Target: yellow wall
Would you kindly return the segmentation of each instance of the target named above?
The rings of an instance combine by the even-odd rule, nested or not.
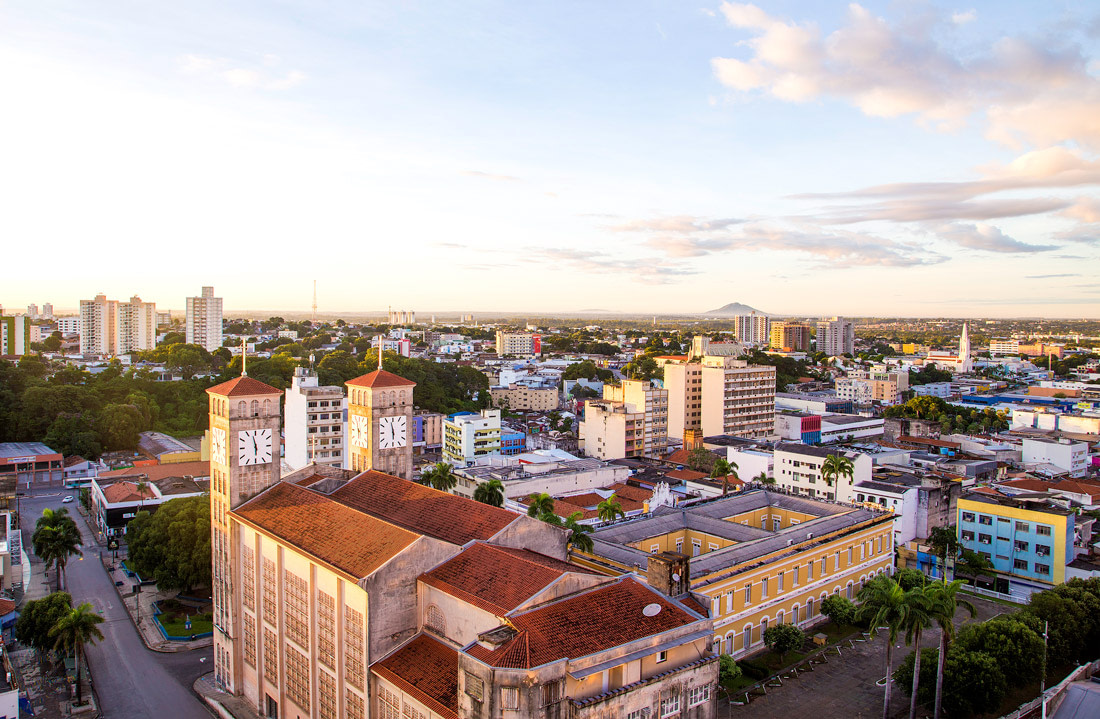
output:
[[[774,518],[781,519],[780,529],[784,529],[796,524],[816,519],[815,515],[791,510],[769,507],[762,508],[724,518],[726,521],[774,531]],[[766,527],[761,524],[762,519],[765,520]]]
[[[700,554],[703,554],[737,544],[735,541],[693,530],[685,529],[635,542],[628,546],[650,553],[658,553],[666,551],[680,551],[689,555],[693,555],[693,541],[700,542]],[[681,547],[677,549],[677,541],[681,541]]]

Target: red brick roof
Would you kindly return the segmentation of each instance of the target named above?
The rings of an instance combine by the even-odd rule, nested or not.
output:
[[[708,477],[707,473],[684,468],[683,470],[672,470],[666,473],[666,476],[673,479],[681,481],[689,481],[701,479]]]
[[[408,386],[415,386],[415,382],[404,378],[384,370],[375,370],[375,371],[347,381],[345,384],[352,386],[374,388]]]
[[[1053,491],[1062,491],[1079,494],[1084,494],[1090,496],[1094,501],[1100,498],[1100,487],[1090,484],[1081,483],[1074,481],[1065,480],[1054,485],[1050,489]]]
[[[16,610],[16,602],[12,600],[0,598],[0,616],[6,616]]]
[[[157,499],[149,486],[144,487],[142,491],[138,491],[137,483],[129,481],[118,481],[111,484],[101,487],[105,498],[107,502],[112,504],[124,502],[137,502],[143,500]]]
[[[708,609],[698,602],[695,597],[689,594],[679,599],[680,602],[688,608],[698,613],[704,617],[708,617],[709,613]]]
[[[356,579],[366,577],[418,538],[417,534],[351,508],[318,493],[287,482],[280,482],[247,502],[232,512],[236,517],[339,570]]]
[[[495,667],[532,668],[560,659],[584,657],[626,643],[661,633],[699,621],[665,598],[629,577],[623,577],[613,583],[528,611],[513,615],[508,619],[518,633],[512,640],[492,651],[477,643],[464,650],[472,657]],[[662,610],[654,616],[646,616],[642,611],[648,604],[658,604]]]
[[[207,393],[223,396],[246,396],[276,394],[281,395],[282,391],[253,378],[245,376],[241,376],[207,389]]]
[[[429,635],[421,634],[371,667],[372,672],[392,683],[428,707],[431,711],[449,719],[457,719],[457,692],[458,658],[455,650]]]
[[[484,610],[503,616],[568,572],[595,574],[591,571],[532,551],[495,546],[479,542],[472,545],[456,556],[420,577],[423,582]]]
[[[485,540],[494,536],[518,518],[516,513],[438,490],[390,475],[375,471],[367,471],[351,480],[329,496],[340,503],[418,533],[427,535],[461,546],[472,540]]]
[[[985,486],[979,486],[981,487],[976,487],[969,491],[975,493],[979,493],[991,495],[999,497],[1005,496],[1000,492],[993,488]]]
[[[690,450],[682,449],[678,449],[663,459],[666,463],[688,465],[690,461]]]
[[[615,492],[618,499],[628,499],[640,502],[648,501],[652,496],[654,490],[634,486],[623,483],[617,483],[606,488]]]
[[[1003,486],[1032,491],[1043,492],[1056,486],[1054,483],[1032,478],[1023,478],[1002,482],[1001,485]]]

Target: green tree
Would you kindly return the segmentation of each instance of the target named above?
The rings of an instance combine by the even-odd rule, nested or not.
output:
[[[915,664],[910,705],[910,719],[915,719],[916,713],[918,685],[920,677],[920,665],[921,661],[920,644],[922,635],[925,629],[930,628],[932,623],[932,611],[930,598],[926,585],[906,591],[904,599],[906,606],[906,611],[902,628],[905,633],[906,644],[916,647],[915,656]]]
[[[1029,621],[1027,617],[1035,617],[1033,629],[1040,628],[1045,620],[1049,625],[1048,637],[1050,663],[1055,664],[1085,661],[1093,656],[1095,647],[1100,646],[1100,577],[1086,580],[1075,579],[1049,590],[1032,594],[1026,607],[1020,614],[1020,620]]]
[[[953,646],[947,653],[945,665],[945,678],[943,688],[943,708],[950,717],[969,717],[992,712],[998,709],[1007,691],[1007,685],[1004,673],[993,658],[983,653],[965,651]],[[917,653],[911,652],[894,673],[894,680],[907,691],[914,684],[920,684],[916,700],[926,705],[934,700],[935,667],[938,663],[938,648],[926,648],[920,651],[921,667],[919,678],[914,671]]]
[[[829,454],[825,459],[822,465],[821,472],[822,477],[828,486],[832,487],[839,477],[846,477],[851,480],[854,470],[854,466],[852,460],[845,456],[837,454]]]
[[[921,572],[917,570],[909,568],[904,568],[896,570],[893,580],[900,586],[903,591],[907,591],[911,589],[924,586],[927,582],[927,577]]]
[[[965,583],[961,580],[956,580],[949,583],[930,583],[924,591],[928,598],[929,614],[938,626],[940,631],[934,712],[935,719],[939,719],[942,705],[944,671],[948,646],[955,636],[954,616],[959,607],[968,611],[972,617],[976,615],[976,610],[973,604],[957,596],[958,589]]]
[[[661,376],[662,370],[652,356],[642,355],[627,363],[623,368],[623,374],[632,379],[648,381],[656,377]]]
[[[78,527],[65,508],[54,510],[47,508],[37,522],[32,538],[32,546],[35,552],[43,561],[48,569],[52,564],[57,572],[58,591],[61,591],[64,572],[68,560],[71,556],[80,555],[81,539]]]
[[[1035,680],[1040,673],[1044,648],[1042,638],[1016,615],[1002,615],[983,622],[963,627],[952,646],[962,651],[983,653],[993,658],[1002,669],[1008,682],[1015,686]]]
[[[772,485],[776,484],[776,480],[765,472],[761,471],[759,474],[754,477],[752,481],[762,484],[767,485]]]
[[[77,455],[96,461],[102,453],[102,447],[98,435],[84,414],[75,414],[65,413],[58,416],[50,426],[44,440],[45,444],[66,457]]]
[[[879,575],[863,586],[857,596],[861,603],[856,616],[869,622],[870,631],[873,636],[881,626],[887,629],[885,660],[886,664],[883,713],[884,719],[888,719],[891,689],[892,653],[893,646],[905,622],[908,606],[905,601],[905,591],[894,578],[883,575]]]
[[[70,653],[74,656],[76,667],[77,705],[81,705],[82,693],[80,675],[84,645],[104,639],[103,634],[97,625],[104,621],[103,617],[95,613],[90,603],[82,603],[60,619],[50,632],[50,636],[55,639],[55,649],[66,654]]]
[[[727,685],[738,679],[742,674],[742,670],[733,657],[727,654],[722,654],[719,658],[719,682],[724,685]]]
[[[181,332],[167,332],[159,343],[160,346],[164,346],[180,344],[184,343],[187,340],[185,334]]]
[[[564,521],[563,526],[570,531],[570,535],[569,542],[570,546],[579,551],[590,553],[593,549],[593,542],[589,534],[593,531],[591,526],[579,523],[579,521],[583,516],[582,512],[578,511],[571,514]]]
[[[625,517],[625,513],[615,494],[613,493],[597,504],[597,515],[600,520],[606,522],[612,521],[620,517]]]
[[[43,346],[46,351],[51,352],[56,352],[60,350],[63,342],[56,332],[47,337],[43,342]]]
[[[60,619],[68,614],[71,608],[71,597],[68,593],[58,591],[36,600],[29,600],[20,608],[19,615],[14,628],[14,636],[21,642],[41,652],[47,651],[53,647],[54,642],[49,635],[50,630],[57,624]]]
[[[430,486],[440,491],[449,492],[457,485],[458,479],[453,473],[451,465],[445,462],[438,462],[429,469],[422,471],[418,483]]]
[[[548,493],[538,493],[529,497],[527,515],[533,517],[541,517],[547,514],[554,515],[554,500]]]
[[[211,578],[211,546],[209,497],[204,496],[173,499],[160,505],[155,512],[140,511],[127,527],[127,537],[132,566],[140,575],[154,578],[161,589],[179,589],[187,592],[196,587],[209,587]]]
[[[718,479],[722,479],[722,492],[723,496],[728,494],[730,475],[735,479],[739,479],[737,473],[738,468],[737,464],[722,458],[717,458],[714,463],[710,474],[712,478]]]
[[[165,360],[166,366],[173,371],[180,373],[184,380],[190,380],[199,372],[208,370],[211,364],[209,352],[197,344],[173,344],[168,350]]]
[[[336,350],[325,355],[316,366],[319,380],[322,385],[342,386],[349,380],[353,379],[361,374],[358,360],[346,351]]]
[[[801,647],[805,641],[805,633],[793,624],[784,623],[769,627],[763,632],[763,640],[766,646],[779,653],[781,662],[785,659],[787,653]]]
[[[688,466],[697,471],[704,472],[710,474],[714,465],[718,458],[714,453],[702,447],[696,447],[689,452],[688,459]]]
[[[502,482],[498,479],[490,479],[489,481],[480,483],[476,487],[473,494],[473,498],[477,501],[486,504],[497,507],[503,506],[505,494]]]
[[[947,559],[957,557],[962,547],[957,539],[956,527],[952,526],[935,527],[930,531],[928,543],[939,560],[941,565],[941,577],[946,578]]]
[[[102,410],[99,421],[99,430],[103,444],[110,450],[132,450],[137,447],[139,435],[143,426],[143,418],[139,409],[135,405],[119,404],[108,404]]]
[[[839,594],[834,594],[825,598],[821,603],[821,613],[832,621],[835,625],[840,626],[850,625],[855,619],[856,606],[844,596]]]
[[[970,549],[963,548],[960,553],[958,562],[956,565],[956,575],[961,568],[963,573],[971,578],[971,584],[975,584],[978,577],[984,572],[992,568],[992,563],[983,555]]]

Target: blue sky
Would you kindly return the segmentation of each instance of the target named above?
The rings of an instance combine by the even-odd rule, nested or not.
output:
[[[101,291],[177,309],[204,284],[213,284],[231,309],[307,310],[315,278],[322,310],[563,311],[596,308],[649,313],[702,311],[736,300],[776,313],[931,316],[1100,316],[1100,12],[1080,3],[894,3],[472,2],[193,2],[8,1],[0,4],[0,196],[6,267],[0,302],[7,308],[49,301],[63,308]]]

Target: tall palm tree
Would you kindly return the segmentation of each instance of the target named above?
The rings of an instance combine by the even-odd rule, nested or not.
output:
[[[565,519],[563,526],[571,531],[569,542],[570,546],[578,551],[589,552],[593,551],[593,542],[589,534],[593,531],[591,526],[582,524],[578,520],[583,516],[582,512],[578,511],[573,513]]]
[[[41,558],[48,569],[51,564],[57,569],[58,591],[62,585],[62,576],[69,557],[81,554],[80,549],[82,543],[79,530],[75,522],[68,514],[67,509],[53,510],[47,508],[36,524],[36,528],[32,536],[32,544],[35,554]]]
[[[932,618],[940,628],[940,637],[934,712],[935,719],[940,719],[942,699],[942,692],[947,646],[955,637],[954,615],[959,607],[966,609],[972,618],[977,614],[973,604],[957,596],[958,588],[964,584],[963,580],[956,580],[949,583],[933,583],[928,586],[926,592],[929,596],[929,610]]]
[[[144,494],[148,487],[148,483],[144,480],[138,480],[135,485],[137,491],[139,495],[139,511],[143,510]]]
[[[728,493],[729,485],[729,479],[731,475],[735,479],[739,479],[737,474],[738,464],[721,458],[715,460],[711,473],[711,478],[722,479],[722,493],[724,497]]]
[[[448,492],[454,488],[457,484],[458,478],[453,474],[451,465],[445,462],[439,462],[427,470],[422,472],[418,483],[430,486],[441,491]]]
[[[913,645],[915,649],[914,674],[912,684],[912,693],[910,701],[910,719],[915,719],[919,684],[921,656],[921,649],[920,644],[923,631],[932,625],[931,598],[926,584],[909,590],[905,592],[906,613],[902,628],[905,632],[905,640],[907,645]]]
[[[497,507],[503,506],[504,498],[504,487],[502,483],[499,479],[493,479],[478,484],[473,493],[473,497],[476,501]]]
[[[850,480],[853,475],[854,469],[852,460],[842,455],[836,454],[830,454],[824,461],[821,470],[822,477],[828,486],[832,487],[838,478],[847,476]]]
[[[545,514],[553,514],[554,502],[553,498],[547,493],[540,493],[528,497],[528,508],[527,515],[533,517],[540,517]]]
[[[753,478],[753,481],[756,482],[767,485],[774,485],[777,481],[762,470],[758,475]]]
[[[883,718],[889,719],[889,710],[891,691],[892,650],[893,645],[904,625],[908,611],[908,606],[905,600],[905,593],[894,579],[885,575],[880,575],[861,588],[857,597],[861,602],[857,617],[868,619],[870,631],[874,634],[879,627],[886,627],[888,631],[886,639],[886,663]]]
[[[82,603],[60,619],[54,627],[50,630],[49,635],[55,638],[55,649],[67,653],[72,652],[74,656],[76,665],[77,703],[79,704],[82,696],[80,679],[81,657],[84,645],[88,643],[93,643],[104,638],[102,633],[97,625],[104,621],[103,617],[95,613],[90,603]]]
[[[611,521],[619,517],[625,517],[625,513],[614,492],[597,505],[597,515],[601,521]]]

